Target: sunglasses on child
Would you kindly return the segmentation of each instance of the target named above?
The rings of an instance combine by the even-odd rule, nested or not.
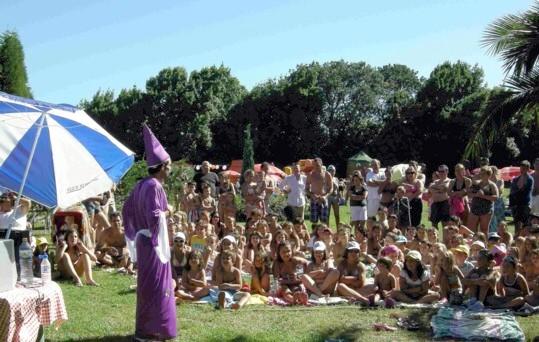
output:
[[[182,239],[175,239],[174,242],[179,243],[183,243],[186,242]]]

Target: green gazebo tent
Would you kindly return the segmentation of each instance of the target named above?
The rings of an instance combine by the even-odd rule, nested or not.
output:
[[[372,158],[365,153],[364,151],[360,151],[355,155],[349,158],[347,162],[347,176],[351,174],[356,168],[357,163],[358,164],[363,165],[370,165]]]

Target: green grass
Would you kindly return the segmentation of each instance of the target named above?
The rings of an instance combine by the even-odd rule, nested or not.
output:
[[[179,341],[324,341],[328,340],[357,341],[414,341],[431,339],[430,318],[435,311],[366,309],[353,306],[348,306],[305,308],[279,308],[267,306],[249,306],[239,311],[218,311],[209,305],[184,304],[178,307]],[[102,286],[77,288],[69,282],[60,282],[64,296],[69,318],[57,331],[51,327],[45,329],[45,338],[50,341],[130,341],[134,331],[136,295],[134,291],[128,288],[136,282],[132,277],[96,270],[95,279]],[[391,312],[414,318],[421,322],[421,330],[413,332],[401,330],[394,332],[374,332],[371,324],[379,322],[395,325],[395,319],[390,317]],[[536,317],[516,318],[529,341],[539,334],[539,321]],[[349,207],[341,207],[341,220],[346,223],[349,219]],[[428,223],[426,210],[423,211],[423,223]],[[329,224],[335,228],[333,214]]]
[[[364,309],[353,306],[344,306],[305,308],[278,308],[266,306],[249,306],[237,312],[216,310],[210,305],[181,304],[177,313],[180,332],[179,341],[324,341],[328,339],[351,341],[406,341],[429,340],[431,335],[429,323],[433,311],[404,310]],[[99,270],[95,272],[95,279],[102,285],[98,288],[92,287],[77,288],[69,282],[60,282],[64,296],[69,318],[57,331],[51,327],[45,329],[46,339],[52,341],[70,341],[74,340],[93,341],[129,341],[134,331],[135,304],[136,300],[135,292],[128,287],[136,282],[129,276],[114,274]],[[391,312],[417,319],[421,322],[421,330],[414,332],[399,330],[395,332],[374,332],[371,324],[379,322],[395,325],[395,319],[390,317]],[[539,335],[539,328],[536,317],[517,318],[528,339]]]

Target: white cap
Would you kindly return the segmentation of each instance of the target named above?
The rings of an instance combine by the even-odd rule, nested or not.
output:
[[[346,249],[349,250],[360,250],[360,244],[355,241],[350,241],[350,243],[349,241]]]
[[[313,250],[316,251],[324,251],[326,250],[326,246],[324,242],[322,241],[316,241],[313,246]]]
[[[181,232],[176,232],[174,235],[174,239],[180,238],[184,240],[185,242],[186,238],[186,237],[184,233],[180,231]]]
[[[474,241],[471,246],[474,247],[472,246],[476,245],[480,247],[482,248],[480,249],[484,249],[486,248],[485,244],[481,241],[477,240],[478,241]]]
[[[225,240],[227,240],[231,242],[232,244],[236,244],[236,240],[234,236],[230,235],[228,235],[224,237],[223,236],[222,241]]]

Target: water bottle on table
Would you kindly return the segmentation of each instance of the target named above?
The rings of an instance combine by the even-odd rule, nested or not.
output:
[[[41,275],[42,285],[46,285],[46,284],[51,282],[51,265],[48,259],[48,254],[44,254],[40,256],[41,261],[40,266]]]
[[[30,245],[27,238],[23,238],[23,241],[19,247],[19,254],[20,274],[20,278],[22,285],[29,286],[33,284],[33,272],[32,268],[33,258],[33,253]]]

